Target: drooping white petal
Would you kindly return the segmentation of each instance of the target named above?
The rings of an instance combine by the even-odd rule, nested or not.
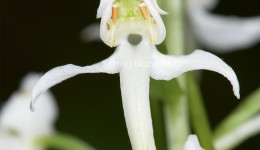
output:
[[[226,52],[231,51],[237,49],[242,49],[251,46],[256,43],[260,41],[260,17],[255,17],[244,19],[237,17],[226,17],[212,14],[208,12],[202,10],[198,11],[197,10],[189,13],[194,33],[199,42],[215,51]]]
[[[160,14],[164,14],[164,15],[168,14],[168,13],[160,8],[157,2],[157,0],[144,0],[144,2],[148,4],[152,3],[155,8],[156,8],[159,13]]]
[[[166,31],[164,23],[162,20],[162,19],[156,7],[157,6],[159,5],[154,5],[154,2],[149,0],[144,0],[144,1],[147,5],[148,9],[150,13],[154,19],[158,28],[158,32],[159,34],[155,41],[153,41],[155,45],[156,44],[157,45],[163,42],[166,36]]]
[[[100,36],[103,42],[109,46],[111,46],[111,44],[109,40],[107,38],[107,25],[112,16],[112,7],[114,0],[103,0],[108,2],[106,2],[106,8],[105,6],[104,11],[101,18],[100,27]]]
[[[30,73],[22,79],[21,85],[19,91],[13,93],[11,96],[3,106],[1,110],[0,117],[0,141],[2,137],[2,139],[6,141],[5,147],[13,147],[17,146],[20,147],[16,150],[36,150],[36,147],[34,145],[34,141],[36,138],[50,134],[54,131],[54,124],[57,118],[58,113],[57,106],[55,102],[55,99],[50,92],[47,92],[40,97],[40,102],[41,107],[33,114],[28,108],[29,102],[30,104],[31,92],[33,87],[41,76],[40,74]]]
[[[200,144],[196,135],[190,135],[187,140],[184,146],[184,150],[204,150],[200,145]]]
[[[249,138],[257,134],[259,134],[260,130],[260,115],[257,115],[257,116],[243,123],[239,126],[236,128],[235,128],[226,134],[214,140],[214,144],[217,150],[230,149],[232,149],[239,144]]]
[[[88,73],[107,73],[111,74],[118,73],[117,55],[116,51],[114,54],[107,59],[102,61],[99,63],[89,66],[81,67],[70,64],[54,68],[42,76],[34,88],[32,93],[31,110],[34,110],[34,105],[36,101],[37,98],[44,92],[48,89],[57,84],[67,79],[77,75],[79,74]]]
[[[200,50],[195,50],[192,54],[184,56],[172,56],[164,55],[158,52],[154,46],[153,49],[153,60],[151,70],[151,77],[155,79],[164,80],[169,80],[173,78],[177,77],[184,73],[188,71],[203,69],[217,72],[221,74],[227,78],[231,83],[233,87],[234,95],[238,98],[240,97],[239,92],[239,85],[236,74],[234,72],[231,67],[229,67],[226,63],[216,56],[210,53]]]
[[[120,79],[122,98],[125,118],[128,131],[132,147],[133,150],[155,150],[155,144],[154,140],[152,122],[150,109],[149,96],[149,76],[150,68],[151,52],[149,42],[143,42],[136,46],[133,46],[126,42],[121,44],[118,48],[120,57]]]
[[[96,17],[99,18],[101,18],[102,17],[104,12],[105,12],[105,10],[109,3],[113,3],[115,1],[113,0],[100,0],[100,3],[98,8]],[[111,10],[111,7],[110,8]]]

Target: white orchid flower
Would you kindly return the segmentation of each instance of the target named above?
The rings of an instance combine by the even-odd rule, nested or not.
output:
[[[44,91],[61,82],[76,75],[86,73],[105,73],[112,74],[119,73],[120,77],[121,90],[125,119],[133,150],[156,150],[154,139],[149,100],[149,87],[150,77],[159,80],[169,80],[179,76],[188,71],[202,69],[218,72],[228,78],[233,86],[234,93],[239,99],[239,86],[236,75],[232,69],[220,59],[216,56],[201,50],[197,50],[191,54],[186,56],[170,56],[162,54],[156,49],[155,44],[161,43],[165,37],[165,27],[159,14],[161,12],[155,1],[147,0],[101,0],[98,10],[97,16],[102,18],[100,28],[101,34],[101,38],[108,46],[117,46],[115,52],[108,58],[94,65],[82,67],[71,64],[54,68],[46,73],[39,81],[32,92],[32,98],[31,109],[34,110],[34,105],[37,99]]]
[[[34,114],[28,108],[29,103],[30,105],[31,92],[34,86],[39,79],[41,75],[40,74],[30,73],[22,80],[21,85],[19,91],[13,93],[4,105],[1,110],[0,119],[0,148],[5,148],[4,150],[12,149],[13,150],[41,150],[34,143],[37,138],[47,135],[51,134],[54,130],[54,124],[57,117],[57,109],[56,105],[55,100],[51,93],[47,92],[39,98],[39,102],[41,106]]]
[[[196,135],[190,135],[187,140],[184,146],[184,150],[204,150],[200,145],[199,141]]]
[[[254,45],[260,41],[260,16],[256,17],[246,18],[245,19],[237,17],[231,16],[230,17],[213,14],[207,11],[211,9],[216,6],[218,0],[187,0],[189,18],[191,21],[191,26],[195,35],[196,39],[202,44],[214,50],[221,52],[230,52],[228,51],[243,49],[250,46]]]

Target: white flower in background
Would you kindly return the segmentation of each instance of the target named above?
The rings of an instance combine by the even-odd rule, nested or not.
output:
[[[208,47],[212,50],[223,52],[228,52],[234,50],[243,49],[253,45],[260,41],[260,16],[256,17],[246,18],[241,18],[233,16],[225,16],[214,14],[207,11],[216,6],[218,0],[187,0],[188,10],[187,8],[189,18],[191,21],[191,26],[195,35],[195,38],[202,44]]]
[[[100,28],[99,23],[95,23],[91,24],[84,28],[81,32],[80,37],[83,42],[90,42],[94,41],[101,40],[100,37],[100,31],[99,33]]]
[[[19,91],[14,92],[3,106],[1,110],[0,117],[0,150],[38,150],[42,149],[34,145],[35,140],[40,137],[53,133],[54,129],[54,124],[56,120],[57,116],[57,107],[54,98],[50,92],[47,92],[39,98],[39,104],[42,106],[33,113],[29,110],[29,106],[31,97],[31,93],[32,89],[39,79],[42,74],[30,73],[23,78]]]
[[[159,44],[165,39],[165,27],[159,14],[162,12],[159,8],[155,0],[115,0],[101,0],[97,15],[97,17],[101,17],[100,35],[102,40],[108,45],[112,47],[117,46],[115,52],[108,58],[94,65],[82,67],[71,64],[54,68],[45,74],[36,85],[32,93],[32,100],[31,109],[34,110],[34,105],[38,97],[49,88],[67,79],[79,74],[88,73],[107,73],[112,74],[119,73],[120,77],[121,90],[125,119],[133,150],[156,150],[154,139],[149,100],[149,87],[150,77],[159,80],[169,80],[179,76],[183,73],[193,70],[204,69],[217,72],[228,78],[233,86],[234,93],[239,99],[239,86],[236,75],[232,69],[219,58],[207,52],[197,50],[191,54],[186,56],[170,56],[162,54],[156,49],[155,44]]]
[[[204,150],[200,145],[200,144],[196,135],[190,135],[187,140],[184,146],[184,150]]]

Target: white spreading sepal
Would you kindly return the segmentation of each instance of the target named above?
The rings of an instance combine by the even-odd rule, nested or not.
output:
[[[240,97],[239,90],[239,85],[236,74],[235,73],[231,67],[226,64],[226,63],[216,56],[210,53],[200,50],[196,50],[192,53],[190,55],[182,56],[174,56],[164,55],[157,51],[157,50],[154,46],[153,49],[153,61],[151,69],[151,77],[158,80],[169,80],[173,78],[177,77],[186,72],[194,70],[198,70],[203,69],[217,72],[221,74],[227,78],[231,83],[233,87],[233,91],[235,96],[238,98]]]
[[[116,51],[114,54],[105,60],[104,60],[99,63],[89,66],[81,67],[70,64],[54,68],[42,76],[34,88],[32,93],[31,106],[30,106],[32,111],[34,111],[34,105],[38,97],[44,92],[48,89],[57,84],[67,79],[77,75],[79,74],[88,73],[107,73],[111,74],[118,73],[118,64],[116,55],[117,53]]]

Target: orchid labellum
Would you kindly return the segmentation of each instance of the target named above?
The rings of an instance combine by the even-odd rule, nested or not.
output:
[[[120,76],[121,90],[125,119],[133,150],[156,150],[154,139],[149,100],[149,87],[150,77],[159,80],[169,80],[179,76],[183,73],[193,70],[204,69],[214,71],[224,75],[230,81],[233,86],[234,93],[239,99],[239,86],[236,75],[232,69],[220,59],[216,56],[201,50],[195,50],[192,54],[185,56],[170,56],[162,54],[156,49],[155,45],[160,44],[164,39],[166,35],[165,27],[160,15],[166,13],[158,7],[156,0],[101,0],[97,13],[97,17],[101,18],[100,35],[104,43],[111,47],[116,47],[115,52],[108,58],[96,64],[82,67],[70,64],[54,68],[43,75],[33,90],[31,107],[32,111],[37,98],[45,91],[51,87],[67,79],[79,74],[88,73],[105,73],[112,74],[119,73]]]

